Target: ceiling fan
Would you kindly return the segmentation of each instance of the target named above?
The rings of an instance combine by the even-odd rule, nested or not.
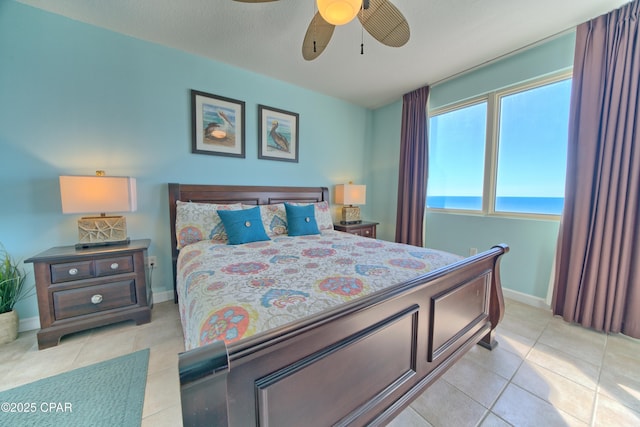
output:
[[[336,25],[342,25],[351,21],[356,15],[368,33],[381,43],[391,47],[401,47],[409,41],[410,33],[408,22],[400,11],[388,0],[317,0],[319,10],[310,22],[302,44],[302,54],[305,60],[313,60],[322,54],[331,39]],[[338,17],[334,18],[329,15],[330,11],[325,11],[324,5],[338,10]],[[239,2],[252,3],[258,3],[269,2],[278,0],[234,0]]]

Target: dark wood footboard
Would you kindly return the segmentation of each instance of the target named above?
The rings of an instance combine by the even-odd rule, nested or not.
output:
[[[395,286],[292,324],[256,335],[228,346],[217,343],[182,353],[179,359],[183,421],[185,426],[224,425],[237,426],[278,426],[382,425],[388,422],[408,405],[476,343],[492,349],[496,344],[493,332],[505,313],[499,273],[499,258],[508,251],[507,245],[498,245],[489,250],[400,285]]]

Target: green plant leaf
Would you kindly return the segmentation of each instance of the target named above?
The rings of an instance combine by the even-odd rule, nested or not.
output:
[[[0,273],[0,313],[12,311],[16,303],[32,295],[33,288],[29,289],[26,285],[26,279],[27,275],[25,271],[19,267],[19,262],[15,261],[2,245],[2,250],[0,256],[1,260]]]

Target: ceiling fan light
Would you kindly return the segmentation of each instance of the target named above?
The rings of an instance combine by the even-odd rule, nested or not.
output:
[[[323,19],[327,22],[334,25],[342,25],[346,24],[355,18],[359,11],[362,5],[362,0],[317,0],[317,4],[318,10]]]

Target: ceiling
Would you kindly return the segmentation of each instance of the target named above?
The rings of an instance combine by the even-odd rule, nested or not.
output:
[[[315,13],[315,0],[282,0],[274,2],[254,4],[223,0],[17,0],[23,3],[74,19],[134,37],[207,57],[369,108],[376,108],[400,99],[403,94],[426,84],[432,84],[572,28],[579,24],[623,5],[629,0],[390,0],[407,18],[412,36],[405,46],[396,49],[384,46],[364,32],[364,55],[359,54],[363,28],[357,20],[336,28],[330,44],[318,59],[308,62],[301,57],[301,46],[308,25]]]

